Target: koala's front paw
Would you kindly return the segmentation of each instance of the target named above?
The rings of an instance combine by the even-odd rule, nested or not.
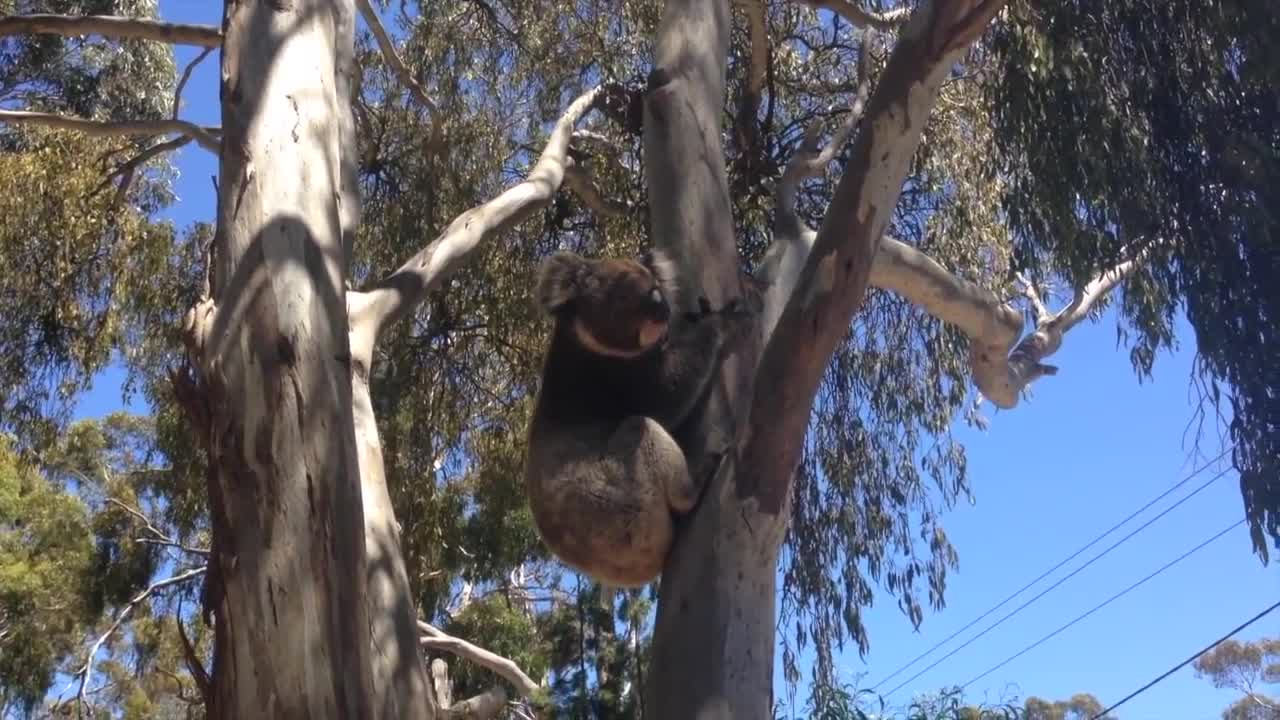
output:
[[[745,340],[750,337],[757,327],[758,312],[750,308],[739,298],[733,298],[728,301],[716,314],[725,336],[725,346],[731,351],[738,349]]]
[[[689,311],[684,313],[684,319],[689,322],[697,322],[705,318],[714,314],[709,301],[705,296],[699,296],[697,300],[698,304],[698,311]]]

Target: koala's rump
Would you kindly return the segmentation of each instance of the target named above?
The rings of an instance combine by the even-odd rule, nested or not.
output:
[[[672,535],[672,519],[665,493],[664,479],[656,476],[664,466],[650,458],[641,433],[617,432],[618,426],[585,425],[555,428],[535,428],[530,437],[526,476],[530,503],[535,522],[546,543],[565,563],[602,580],[622,587],[647,582],[660,572]]]

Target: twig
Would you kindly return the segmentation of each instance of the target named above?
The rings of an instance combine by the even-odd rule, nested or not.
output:
[[[139,510],[116,498],[112,497],[107,499],[107,502],[120,508],[144,524],[144,529],[153,534],[155,538],[136,538],[137,542],[169,546],[177,548],[189,553],[207,557],[209,553],[208,549],[197,548],[185,545],[174,540],[154,525],[148,517]]]
[[[45,14],[26,14],[0,18],[0,37],[21,34],[51,34],[72,37],[95,34],[118,39],[144,39],[173,44],[182,44],[216,48],[222,44],[222,35],[219,28],[208,25],[170,23],[147,19],[100,15],[84,16]]]
[[[185,545],[174,541],[155,538],[135,538],[135,541],[140,543],[171,547],[189,553],[204,557],[209,556],[209,550]]]
[[[362,15],[374,35],[384,59],[396,74],[399,80],[421,105],[432,114],[433,125],[439,125],[438,108],[418,82],[397,52],[391,39],[369,0],[357,0],[357,4]]]
[[[207,47],[195,58],[186,66],[178,83],[175,89],[171,119],[178,120],[178,116],[180,108],[180,102],[183,91],[191,76],[196,66],[200,64],[215,48],[213,47]]]
[[[221,129],[201,127],[191,122],[180,120],[130,121],[100,121],[41,112],[6,110],[0,110],[0,122],[37,124],[60,129],[81,131],[91,136],[156,135],[171,133],[181,134],[193,139],[207,150],[216,154],[220,152],[220,143],[214,136]]]
[[[99,189],[103,188],[114,179],[118,177],[123,178],[118,190],[122,194],[127,191],[138,168],[158,155],[179,149],[190,143],[192,138],[188,136],[179,136],[173,139],[155,144],[147,148],[134,157],[115,168],[100,185]]]
[[[201,575],[206,571],[206,567],[198,567],[166,579],[153,583],[130,600],[119,612],[111,625],[92,645],[82,669],[77,673],[80,677],[79,688],[77,694],[77,705],[83,707],[86,696],[87,684],[91,675],[94,659],[103,644],[120,626],[136,606],[156,592],[166,587],[182,583]]]

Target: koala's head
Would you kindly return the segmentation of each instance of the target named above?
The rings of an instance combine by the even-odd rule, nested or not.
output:
[[[559,252],[544,261],[538,274],[536,294],[540,305],[564,327],[570,328],[578,343],[595,354],[617,357],[634,357],[663,342],[674,303],[670,294],[670,264],[660,256],[654,256],[642,262],[626,259],[607,259],[591,260],[569,252]]]

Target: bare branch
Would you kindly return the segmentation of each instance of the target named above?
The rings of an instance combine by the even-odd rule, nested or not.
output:
[[[826,9],[840,16],[855,27],[869,27],[879,30],[891,30],[900,26],[908,20],[910,15],[910,10],[904,7],[878,13],[867,10],[861,7],[852,0],[800,0],[801,3],[817,9]]]
[[[770,336],[792,292],[817,234],[801,220],[797,212],[796,201],[800,185],[804,180],[820,175],[843,146],[863,115],[870,88],[865,43],[859,61],[859,84],[850,105],[849,114],[824,148],[819,150],[820,127],[816,122],[808,127],[801,145],[789,161],[775,191],[775,217],[774,240],[767,253],[760,276],[770,286],[766,292],[762,324],[765,339]]]
[[[1021,273],[1016,276],[1018,280],[1023,286],[1023,294],[1029,301],[1036,315],[1038,325],[1046,322],[1051,319],[1052,315],[1047,309],[1035,284],[1028,278]]]
[[[430,672],[438,706],[444,708],[452,706],[452,687],[448,673],[448,664],[443,658],[437,657],[430,664]]]
[[[423,621],[419,621],[418,625],[423,634],[420,643],[426,648],[445,651],[486,668],[502,677],[512,684],[523,697],[530,697],[539,690],[539,686],[512,661],[495,653],[478,647],[468,642],[446,634],[433,626]]]
[[[178,120],[182,93],[194,70],[215,48],[209,47],[205,49],[185,67],[181,77],[175,89],[171,119]]]
[[[59,129],[80,131],[96,137],[130,135],[155,135],[175,133],[189,137],[214,154],[220,153],[220,141],[213,136],[221,131],[216,128],[204,128],[184,120],[126,121],[99,121],[40,112],[5,110],[0,110],[0,122],[36,124]]]
[[[999,407],[1008,409],[1015,406],[1022,390],[1039,377],[1057,374],[1057,367],[1041,363],[1060,348],[1066,333],[1088,315],[1094,306],[1137,268],[1148,253],[1160,245],[1157,241],[1132,254],[1131,258],[1100,274],[1075,294],[1071,303],[1055,315],[1041,314],[1035,331],[1023,338],[1012,351],[996,356],[992,345],[984,348],[975,343],[971,351],[971,361],[974,367],[975,380],[988,398]]]
[[[484,692],[446,707],[441,708],[441,717],[477,720],[486,720],[496,717],[506,705],[508,698],[506,690],[500,685],[495,685]]]
[[[86,699],[88,682],[91,675],[95,656],[107,639],[112,636],[137,605],[161,589],[188,581],[205,573],[206,567],[197,567],[169,578],[155,582],[132,598],[117,614],[115,619],[108,629],[94,642],[90,649],[84,665],[77,673],[80,677],[79,687],[77,695],[77,705],[83,706]]]
[[[375,341],[382,328],[405,316],[425,298],[428,293],[472,254],[485,239],[515,225],[548,203],[559,189],[564,177],[568,150],[574,126],[593,106],[601,89],[597,88],[585,93],[574,101],[558,121],[541,155],[525,180],[508,189],[492,200],[462,213],[433,241],[392,274],[364,293],[348,292],[353,357],[358,361],[368,362]]]
[[[431,100],[397,52],[393,42],[369,0],[356,0],[362,16],[374,35],[384,59],[393,70],[400,81],[417,101],[432,114],[432,123],[438,127],[440,123],[436,104]]]
[[[81,16],[46,14],[26,14],[0,18],[0,37],[22,34],[50,34],[72,37],[95,34],[116,39],[143,39],[172,44],[194,45],[209,48],[219,47],[222,42],[222,34],[219,28],[209,25],[170,23],[148,19],[101,15]]]
[[[602,217],[619,217],[624,216],[630,211],[631,207],[629,203],[615,201],[608,198],[585,170],[575,165],[570,165],[565,168],[564,184],[581,199],[584,205]]]
[[[147,148],[134,157],[118,166],[103,181],[100,187],[104,187],[117,177],[121,178],[118,191],[122,194],[127,191],[136,173],[137,169],[158,155],[179,149],[190,143],[192,138],[186,136],[179,136],[174,139],[157,143]]]
[[[614,139],[603,133],[588,129],[577,129],[572,134],[572,139],[575,147],[579,147],[584,143],[592,143],[597,145],[612,152],[616,152],[620,149],[617,142]]]
[[[209,556],[209,550],[186,545],[170,540],[164,540],[157,538],[136,538],[135,541],[139,543],[170,547],[192,554],[204,557]]]
[[[208,549],[197,548],[185,545],[174,540],[155,526],[147,516],[139,510],[116,498],[112,497],[107,499],[107,502],[120,508],[144,524],[144,529],[152,534],[154,538],[136,538],[137,542],[169,546],[194,554],[207,557],[209,553]]]
[[[175,617],[175,624],[183,649],[185,663],[189,672],[194,680],[201,697],[207,706],[211,706],[212,698],[211,679],[207,670],[199,658],[194,645],[186,634],[182,618],[182,602],[179,598],[179,607]]]

